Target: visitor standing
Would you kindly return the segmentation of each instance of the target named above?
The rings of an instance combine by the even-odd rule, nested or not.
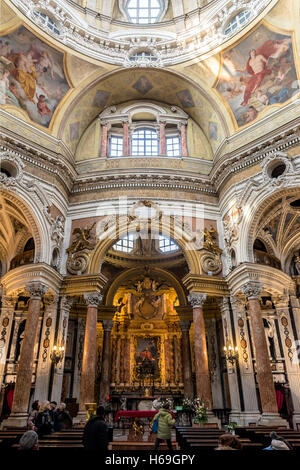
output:
[[[50,434],[52,432],[52,428],[50,411],[51,409],[49,401],[46,401],[40,406],[38,415],[37,416],[35,422],[35,426],[37,429],[38,436],[42,436],[46,434]]]
[[[158,428],[157,437],[155,443],[154,450],[157,450],[160,444],[164,440],[166,440],[169,450],[173,450],[171,440],[171,434],[172,428],[175,423],[175,419],[173,419],[171,413],[170,409],[170,405],[167,403],[162,406],[160,411],[154,416],[153,422],[158,420]]]
[[[35,421],[39,411],[39,407],[40,405],[38,400],[37,400],[32,403],[32,410],[29,415],[27,422],[27,428],[34,431],[36,430],[35,423]]]
[[[100,451],[107,450],[108,444],[108,428],[106,423],[104,419],[105,411],[103,406],[99,406],[96,413],[96,417],[89,420],[84,429],[83,438],[83,443],[85,450],[90,451]]]
[[[62,402],[59,406],[55,414],[54,421],[54,427],[55,431],[61,431],[66,429],[70,429],[73,425],[73,422],[71,417],[69,413],[66,409],[66,404]]]

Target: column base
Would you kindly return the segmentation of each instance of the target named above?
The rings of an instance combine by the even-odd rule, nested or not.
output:
[[[242,412],[236,411],[238,412],[231,412],[229,416],[230,423],[231,422],[237,423],[238,426],[248,426],[252,424],[256,424],[261,415],[259,411],[247,412]]]
[[[284,419],[277,413],[262,413],[256,424],[258,425],[256,426],[283,426],[289,429],[289,423]]]
[[[86,422],[86,411],[79,411],[76,417],[73,418],[73,423],[76,424],[85,424]]]
[[[10,415],[7,419],[2,422],[2,429],[5,428],[13,427],[22,428],[27,428],[28,414],[26,413],[15,413]]]
[[[207,423],[210,424],[217,424],[219,429],[221,429],[221,423],[220,419],[216,416],[214,414],[212,411],[208,411],[207,414],[207,419],[208,417]]]
[[[294,429],[299,431],[300,429],[300,413],[293,413],[293,425]]]

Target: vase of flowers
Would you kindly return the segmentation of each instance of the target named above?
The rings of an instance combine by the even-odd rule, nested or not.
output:
[[[233,422],[228,423],[230,424],[224,426],[228,433],[232,433],[230,434],[235,435],[235,428],[237,427],[237,423]]]
[[[207,410],[207,409],[204,403],[201,399],[197,398],[195,398],[194,403],[194,423],[199,425],[200,426],[207,422],[208,421]]]
[[[182,402],[182,410],[186,412],[192,412],[194,411],[194,407],[193,402],[190,398],[184,398]]]

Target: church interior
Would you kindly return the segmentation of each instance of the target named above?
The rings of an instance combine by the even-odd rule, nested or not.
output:
[[[263,426],[298,431],[300,440],[300,10],[299,0],[1,0],[0,31],[0,294],[0,441],[6,429],[25,430],[33,401],[64,403],[79,429],[100,403],[104,404],[110,425],[126,430],[131,417],[151,411],[155,399],[169,400],[176,417],[176,426],[202,427],[188,408],[188,403],[200,401],[207,427],[221,429],[231,424],[242,428]]]

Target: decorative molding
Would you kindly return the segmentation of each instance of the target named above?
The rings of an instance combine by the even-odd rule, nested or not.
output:
[[[278,0],[222,0],[220,5],[216,8],[215,3],[209,4],[203,9],[198,9],[167,22],[148,25],[138,25],[125,22],[117,21],[88,8],[83,8],[69,0],[67,4],[62,0],[12,0],[13,4],[28,18],[46,33],[64,45],[95,59],[120,66],[124,65],[129,50],[138,44],[142,48],[148,46],[151,39],[153,48],[160,56],[163,67],[175,65],[209,52],[225,43],[241,30],[256,19],[265,9],[269,9],[276,4]],[[245,8],[251,12],[250,16],[243,26],[228,36],[224,34],[224,26],[238,13]],[[61,34],[53,32],[34,15],[33,10],[45,11],[57,25]],[[94,25],[95,20],[113,25],[114,34],[102,29],[96,29]],[[180,22],[183,27],[176,33],[170,33],[170,25],[174,26]],[[86,13],[86,19],[90,19],[94,22],[93,26],[86,20],[82,18],[82,13]],[[200,22],[200,17],[206,19]],[[81,15],[76,11],[82,11]],[[160,26],[159,31],[156,25]]]

